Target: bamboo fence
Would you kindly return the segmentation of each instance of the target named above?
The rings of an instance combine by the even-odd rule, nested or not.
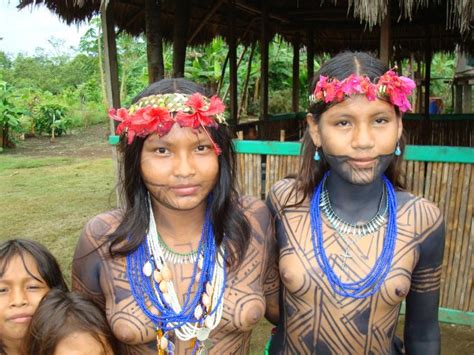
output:
[[[416,157],[407,158],[403,163],[403,169],[406,189],[416,195],[422,196],[437,204],[444,215],[446,227],[446,238],[441,283],[441,294],[440,307],[469,312],[474,311],[474,256],[473,252],[474,238],[474,220],[473,215],[474,193],[474,149],[460,148],[469,150],[463,153],[469,162],[451,162],[457,157],[452,157],[446,161],[426,161],[428,160],[441,160],[435,157],[430,158],[434,153],[428,150],[418,161]],[[239,179],[242,193],[264,198],[273,184],[286,177],[297,173],[300,161],[297,155],[266,154],[261,151],[256,154],[238,153]],[[433,147],[440,151],[448,147]],[[422,150],[430,147],[416,147]]]

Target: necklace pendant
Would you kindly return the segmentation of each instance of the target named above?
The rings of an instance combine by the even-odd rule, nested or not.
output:
[[[211,331],[212,330],[206,327],[202,327],[197,330],[196,336],[199,341],[202,342],[208,339]]]

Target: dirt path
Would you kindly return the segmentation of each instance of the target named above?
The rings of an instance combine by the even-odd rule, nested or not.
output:
[[[31,137],[19,142],[16,148],[7,150],[4,154],[10,155],[31,156],[55,156],[80,157],[92,159],[96,158],[111,157],[111,147],[108,143],[109,127],[106,123],[91,126],[87,128],[74,129],[72,133],[58,137],[52,143],[49,136]]]

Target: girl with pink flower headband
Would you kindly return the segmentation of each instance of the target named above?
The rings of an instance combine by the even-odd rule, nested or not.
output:
[[[269,354],[394,354],[402,352],[403,342],[394,336],[402,302],[406,302],[404,345],[408,354],[440,354],[438,311],[441,268],[444,248],[444,225],[440,211],[433,203],[407,192],[401,182],[400,165],[404,149],[402,115],[411,109],[409,97],[415,86],[413,81],[390,70],[377,59],[365,53],[347,52],[336,56],[323,65],[315,76],[307,119],[307,127],[302,144],[302,164],[297,176],[279,181],[270,192],[266,202],[276,219],[276,230],[279,249],[279,270],[281,278],[279,322],[268,347]]]
[[[113,332],[126,354],[165,354],[248,353],[251,331],[264,316],[275,322],[278,314],[278,275],[275,264],[276,252],[271,217],[265,204],[255,198],[238,196],[236,184],[236,165],[230,131],[224,121],[224,104],[217,96],[208,97],[203,87],[184,79],[165,79],[151,85],[142,92],[128,109],[110,110],[109,115],[119,122],[116,133],[121,135],[119,149],[122,154],[121,167],[123,208],[98,215],[87,224],[78,242],[73,263],[73,289],[90,297],[105,312]]]

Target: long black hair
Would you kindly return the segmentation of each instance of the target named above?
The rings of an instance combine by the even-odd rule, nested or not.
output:
[[[353,74],[367,76],[373,83],[389,69],[379,60],[368,54],[363,52],[344,52],[337,55],[321,66],[320,70],[315,75],[311,87],[312,93],[321,76],[342,80]],[[296,183],[295,187],[300,194],[301,198],[299,203],[303,202],[307,196],[311,196],[315,188],[319,183],[329,167],[321,149],[320,152],[321,159],[318,162],[313,159],[316,149],[309,133],[309,128],[307,128],[304,134],[301,150],[302,159],[300,169],[296,179]],[[401,181],[401,177],[400,168],[402,160],[402,156],[395,156],[391,162],[385,173],[395,187],[402,190],[404,187]],[[331,107],[330,103],[319,102],[310,104],[309,111],[312,115],[312,119],[318,122],[322,114]],[[405,147],[403,134],[399,142],[403,152]],[[398,108],[395,106],[395,111],[398,116],[401,114]]]
[[[56,259],[49,251],[49,250],[39,243],[31,240],[23,239],[11,239],[0,244],[0,278],[3,276],[9,264],[13,257],[18,256],[21,258],[26,270],[33,278],[37,279],[37,275],[33,275],[26,267],[25,261],[24,259],[25,255],[30,255],[34,260],[40,275],[50,289],[60,289],[64,291],[69,291],[59,265]]]
[[[217,182],[211,193],[213,197],[210,208],[210,215],[217,244],[224,243],[228,257],[228,264],[237,267],[242,261],[247,249],[250,236],[250,225],[243,212],[236,186],[236,162],[230,129],[224,125],[214,128],[210,127],[206,128],[213,140],[220,148],[222,152],[218,158],[219,170]],[[146,137],[136,137],[131,145],[127,144],[126,137],[122,136],[119,147],[124,156],[121,165],[122,178],[121,187],[125,205],[123,219],[115,231],[109,235],[111,242],[109,250],[112,257],[119,255],[125,256],[133,252],[143,241],[146,235],[149,223],[148,191],[142,179],[140,165],[142,148]],[[145,97],[152,95],[172,93],[192,94],[197,92],[205,96],[209,96],[204,88],[188,80],[181,78],[177,79],[164,79],[152,84],[133,99],[133,103]]]

